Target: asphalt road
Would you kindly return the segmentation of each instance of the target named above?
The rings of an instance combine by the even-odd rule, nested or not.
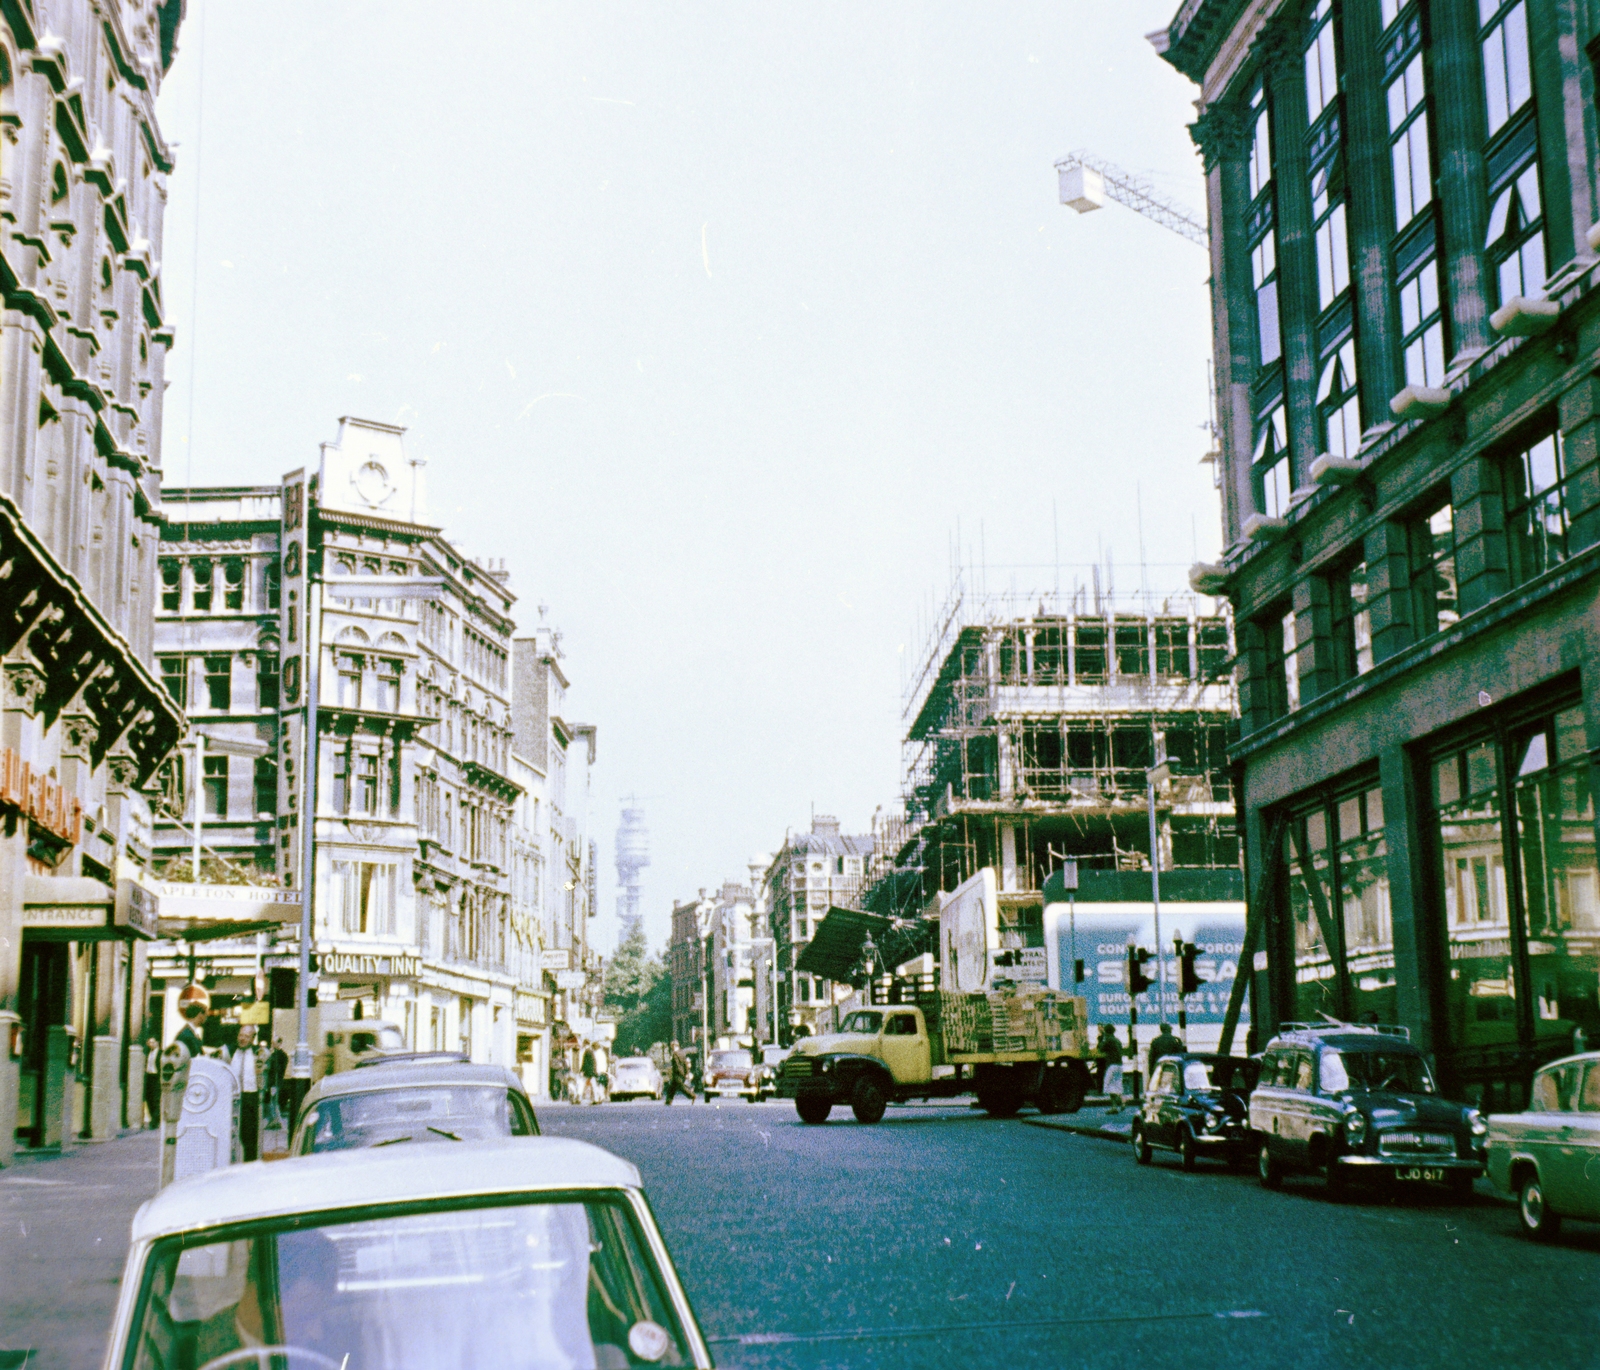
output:
[[[1331,1203],[1316,1180],[1292,1181],[1278,1194],[1215,1167],[1185,1175],[1172,1160],[1138,1168],[1127,1145],[1068,1133],[1034,1120],[994,1121],[972,1109],[930,1106],[893,1107],[880,1125],[863,1128],[844,1115],[817,1129],[800,1125],[789,1103],[683,1104],[543,1108],[545,1132],[580,1137],[627,1157],[639,1167],[720,1365],[766,1370],[972,1366],[1204,1367],[1422,1366],[1569,1367],[1600,1362],[1600,1227],[1569,1224],[1558,1245],[1542,1248],[1518,1236],[1513,1210],[1482,1195],[1464,1207],[1439,1198]],[[32,1370],[99,1365],[134,1208],[153,1190],[155,1146],[152,1133],[0,1171],[0,1370],[25,1363]]]
[[[1557,1245],[1543,1248],[1519,1236],[1513,1210],[1482,1194],[1465,1207],[1434,1196],[1330,1202],[1317,1180],[1292,1181],[1276,1194],[1215,1165],[1185,1175],[1174,1158],[1139,1168],[1128,1146],[955,1107],[893,1107],[880,1125],[863,1127],[843,1113],[822,1127],[801,1126],[790,1103],[679,1104],[545,1109],[545,1131],[592,1140],[637,1164],[720,1365],[795,1370],[837,1366],[881,1370],[960,1365],[1138,1367],[1470,1366],[1569,1367],[1600,1362],[1600,1228],[1570,1224]]]

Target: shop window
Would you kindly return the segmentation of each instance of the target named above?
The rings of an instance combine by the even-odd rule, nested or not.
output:
[[[1479,7],[1488,132],[1492,138],[1532,96],[1526,15],[1523,0],[1508,5],[1504,0],[1479,0]]]
[[[1551,433],[1507,460],[1504,478],[1506,497],[1506,527],[1511,577],[1514,584],[1522,583],[1565,561],[1569,554],[1568,488],[1563,446],[1559,433]]]
[[[1374,664],[1368,594],[1367,564],[1363,561],[1348,565],[1329,577],[1330,622],[1335,676],[1342,683],[1371,670]]]
[[[1435,260],[1429,258],[1402,281],[1398,291],[1402,329],[1402,342],[1406,380],[1409,385],[1440,388],[1445,372],[1444,324],[1441,310],[1437,266]]]
[[[1330,794],[1290,821],[1285,852],[1293,928],[1295,976],[1295,1018],[1314,1021],[1322,1015],[1346,1021],[1364,1017],[1392,1023],[1397,1017],[1392,925],[1381,791],[1370,781],[1360,788]]]
[[[1413,522],[1409,531],[1412,599],[1415,626],[1418,638],[1443,630],[1459,620],[1459,608],[1452,507],[1447,503]]]
[[[208,613],[212,610],[213,594],[214,564],[210,559],[194,559],[190,564],[193,581],[192,598],[192,610],[197,613]]]
[[[1576,706],[1498,740],[1478,741],[1438,758],[1433,765],[1434,822],[1448,941],[1447,1040],[1452,1073],[1465,1082],[1486,1085],[1524,1078],[1527,1062],[1565,1055],[1600,1032],[1600,889],[1596,871],[1594,813],[1583,711]],[[1518,879],[1508,878],[1506,841],[1508,816]]]
[[[1287,518],[1292,490],[1292,477],[1284,406],[1280,402],[1259,421],[1252,468],[1257,488],[1257,509],[1269,518]]]
[[[228,782],[229,758],[225,755],[214,756],[206,755],[203,759],[203,783],[205,814],[207,819],[226,819],[228,815]]]
[[[1490,211],[1486,247],[1496,278],[1499,302],[1504,303],[1516,296],[1541,296],[1546,273],[1542,210],[1537,160],[1522,169],[1494,198]]]
[[[181,611],[181,588],[182,566],[178,560],[163,559],[160,564],[161,594],[161,606],[163,611],[176,613]]]
[[[231,685],[232,657],[227,655],[204,657],[204,677],[208,707],[213,710],[226,711],[231,707]]]
[[[1326,360],[1317,393],[1317,408],[1323,452],[1338,457],[1353,457],[1360,450],[1362,433],[1354,339],[1348,339]]]
[[[223,586],[224,608],[233,611],[241,610],[244,605],[245,581],[245,565],[242,560],[230,559],[223,563]]]
[[[179,656],[162,656],[158,660],[163,685],[174,702],[181,708],[187,708],[187,665],[186,658]]]
[[[1404,228],[1432,200],[1432,181],[1426,109],[1423,58],[1419,51],[1387,87],[1387,96],[1395,204],[1395,227]]]

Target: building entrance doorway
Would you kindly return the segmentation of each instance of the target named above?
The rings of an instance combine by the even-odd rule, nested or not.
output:
[[[59,1141],[61,1093],[69,1065],[66,1027],[69,1002],[70,968],[70,945],[65,942],[33,942],[25,934],[22,952],[19,1008],[24,1034],[16,1140],[22,1145],[36,1147]],[[52,1103],[55,1109],[55,1128],[49,1127]]]

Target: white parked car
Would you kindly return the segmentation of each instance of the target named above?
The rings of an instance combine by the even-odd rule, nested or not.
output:
[[[442,1166],[438,1147],[377,1148],[230,1166],[171,1185],[136,1214],[105,1370],[186,1366],[204,1370],[436,1370],[442,1366],[712,1366],[712,1360],[632,1165],[596,1147],[566,1138],[461,1142]]]
[[[663,1093],[663,1081],[659,1070],[648,1056],[632,1056],[614,1060],[609,1077],[608,1093],[612,1101],[641,1097],[660,1099]]]
[[[1518,1114],[1491,1115],[1488,1121],[1488,1175],[1497,1189],[1516,1198],[1523,1231],[1540,1240],[1555,1237],[1564,1218],[1600,1222],[1600,1052],[1558,1060],[1534,1074],[1528,1109]]]

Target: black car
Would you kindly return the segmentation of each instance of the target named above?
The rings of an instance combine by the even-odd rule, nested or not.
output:
[[[1266,1050],[1260,1079],[1250,1101],[1250,1123],[1256,1134],[1259,1179],[1265,1187],[1276,1188],[1288,1172],[1324,1173],[1330,1191],[1340,1195],[1350,1180],[1443,1184],[1461,1199],[1470,1194],[1474,1179],[1484,1171],[1487,1125],[1474,1109],[1439,1097],[1426,1058],[1403,1029],[1382,1024],[1287,1024]]]
[[[1257,1079],[1258,1063],[1241,1057],[1188,1053],[1161,1059],[1153,1071],[1151,1081],[1132,1126],[1131,1139],[1137,1162],[1148,1165],[1157,1146],[1180,1154],[1185,1169],[1193,1169],[1199,1157],[1212,1157],[1235,1165],[1248,1161],[1254,1150],[1248,1115],[1248,1099]]]

